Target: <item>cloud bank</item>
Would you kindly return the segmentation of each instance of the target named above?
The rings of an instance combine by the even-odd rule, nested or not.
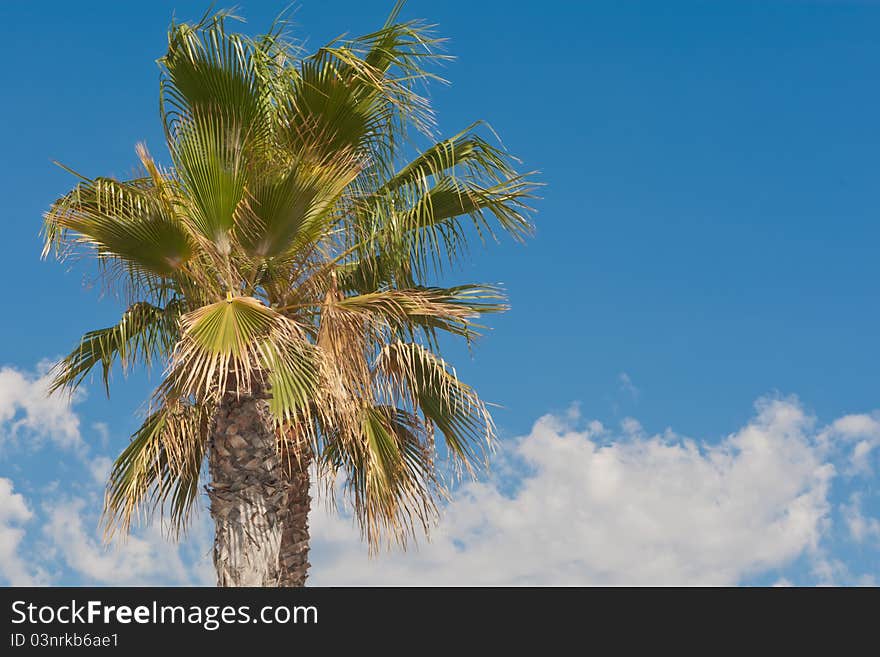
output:
[[[572,419],[546,416],[536,422],[530,434],[514,442],[499,459],[502,469],[525,472],[514,491],[505,494],[496,482],[465,484],[448,507],[432,542],[415,553],[366,560],[348,521],[323,515],[314,516],[314,582],[323,584],[730,585],[785,566],[804,554],[816,553],[830,520],[829,489],[836,470],[825,434],[795,400],[761,400],[753,420],[717,444],[698,443],[669,431],[660,435],[645,435],[636,421],[625,421],[617,434],[594,422],[582,430],[574,429]]]
[[[852,414],[821,426],[795,398],[770,398],[757,401],[753,419],[718,442],[694,440],[669,431],[649,435],[635,418],[625,418],[615,430],[572,412],[541,417],[526,436],[505,440],[492,465],[492,476],[458,486],[431,539],[406,553],[393,551],[370,560],[350,516],[329,513],[318,503],[312,513],[312,585],[730,585],[763,579],[791,584],[790,565],[804,562],[812,583],[871,583],[875,580],[848,566],[832,548],[843,540],[863,551],[880,549],[880,519],[872,517],[870,480],[880,440],[880,414]],[[127,541],[104,547],[97,527],[102,497],[100,482],[109,465],[108,454],[91,454],[80,434],[80,419],[66,401],[44,400],[46,378],[3,367],[0,371],[0,436],[11,446],[35,445],[77,457],[64,462],[80,469],[79,479],[37,490],[20,471],[13,478],[0,473],[0,581],[15,585],[40,583],[212,585],[210,554],[211,527],[205,508],[185,541],[170,544],[156,526],[139,530]],[[107,447],[108,427],[101,425],[102,446]],[[846,494],[832,492],[842,485]]]

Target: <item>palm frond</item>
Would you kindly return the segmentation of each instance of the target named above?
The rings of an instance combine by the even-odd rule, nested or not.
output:
[[[44,221],[44,257],[51,251],[64,255],[63,247],[79,244],[94,247],[100,260],[122,259],[129,266],[163,276],[172,276],[181,269],[193,254],[194,245],[186,230],[174,217],[167,214],[166,210],[152,192],[153,188],[149,179],[120,182],[106,177],[80,182],[74,190],[54,203],[46,214]]]
[[[376,371],[386,377],[389,384],[388,396],[393,399],[413,400],[414,405],[424,416],[427,422],[433,423],[442,434],[456,464],[469,472],[481,464],[493,443],[495,435],[494,424],[488,410],[472,388],[459,380],[454,371],[440,358],[419,344],[396,342],[384,346],[377,360]]]
[[[450,178],[441,178],[432,188],[422,195],[405,215],[402,223],[413,231],[428,230],[440,226],[447,225],[449,220],[467,215],[471,217],[477,230],[494,237],[492,227],[486,218],[487,213],[493,215],[503,229],[519,240],[530,234],[532,227],[527,217],[528,209],[527,200],[533,198],[534,184],[524,176],[517,176],[494,185],[486,186]]]
[[[346,473],[344,489],[352,504],[363,536],[371,549],[377,549],[383,537],[405,546],[408,540],[416,536],[416,527],[426,532],[437,517],[437,501],[444,493],[435,475],[432,448],[426,428],[418,417],[402,409],[384,405],[374,406],[365,405],[360,412],[361,440],[349,442],[336,441],[328,442],[323,453],[323,465],[330,470],[331,479],[338,470]]]
[[[360,166],[358,159],[350,149],[316,160],[313,155],[317,148],[307,147],[288,164],[283,171],[275,175],[267,166],[254,176],[255,180],[249,187],[247,196],[239,207],[236,217],[236,236],[243,249],[254,258],[272,258],[289,252],[297,253],[326,234],[326,222],[344,191],[358,173]],[[330,217],[328,221],[335,221],[337,217]]]
[[[229,232],[233,225],[236,210],[244,198],[247,181],[247,154],[244,148],[244,127],[239,123],[223,119],[215,113],[197,111],[190,117],[180,122],[171,149],[172,159],[180,179],[186,201],[187,216],[199,234],[211,241],[223,256],[230,252]]]
[[[171,136],[176,134],[180,122],[195,115],[211,115],[218,120],[231,122],[253,137],[266,128],[265,116],[269,109],[269,100],[260,81],[260,66],[264,61],[263,57],[273,44],[271,40],[255,41],[243,35],[226,31],[226,20],[238,18],[227,12],[219,12],[210,16],[206,15],[198,24],[174,23],[169,28],[167,53],[159,60],[163,73],[160,85],[163,113],[167,133]]]
[[[508,308],[503,302],[505,298],[500,289],[491,286],[464,285],[449,288],[427,287],[407,289],[387,289],[344,298],[337,304],[343,309],[361,314],[369,321],[381,327],[387,327],[398,333],[416,327],[431,330],[438,329],[470,339],[477,337],[482,326],[471,321],[484,314],[503,312]]]
[[[63,388],[73,389],[80,385],[85,376],[97,365],[101,364],[103,382],[108,395],[110,374],[113,364],[118,360],[125,371],[138,362],[149,366],[153,358],[166,356],[177,341],[178,331],[178,321],[182,312],[182,304],[174,299],[162,308],[145,302],[135,303],[126,310],[118,324],[86,333],[77,347],[55,366],[50,392]]]
[[[278,394],[275,409],[280,412],[292,413],[309,399],[308,391],[315,381],[314,364],[307,359],[314,349],[306,340],[299,326],[252,297],[230,297],[226,300],[204,306],[183,316],[181,320],[181,337],[174,349],[167,381],[169,396],[204,398],[221,396],[229,392],[237,395],[261,393],[267,384],[275,387]]]
[[[481,163],[481,176],[465,175],[454,178],[441,159],[448,156],[440,149],[421,160],[416,160],[411,169],[404,169],[393,190],[373,195],[355,207],[357,218],[352,233],[357,243],[350,250],[356,252],[362,275],[370,279],[371,270],[385,270],[387,282],[403,283],[420,279],[432,272],[442,272],[445,262],[457,262],[466,254],[469,241],[468,223],[482,240],[498,238],[490,218],[495,220],[502,230],[520,241],[532,233],[529,202],[537,186],[528,175],[512,175],[505,177],[504,169]],[[481,154],[468,161],[466,168],[489,156]]]
[[[380,196],[398,191],[402,188],[411,188],[416,194],[430,189],[430,181],[445,176],[450,177],[464,177],[476,180],[485,179],[499,183],[517,175],[512,165],[511,158],[507,153],[491,144],[473,131],[482,123],[477,122],[454,136],[436,143],[399,170],[386,182],[378,188],[376,195]],[[454,174],[460,172],[459,176]]]
[[[141,427],[135,432],[129,445],[116,460],[111,471],[105,498],[104,517],[105,532],[108,537],[118,530],[128,532],[133,521],[140,516],[146,518],[155,510],[167,510],[175,533],[182,531],[198,492],[201,467],[208,442],[213,405],[209,403],[194,404],[178,401],[162,401],[157,409],[148,415]]]

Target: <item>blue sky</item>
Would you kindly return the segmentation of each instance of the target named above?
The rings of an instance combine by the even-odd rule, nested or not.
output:
[[[491,547],[472,537],[476,501],[521,518],[528,533],[530,510],[558,499],[547,481],[572,476],[561,515],[593,527],[559,553],[560,563],[581,562],[581,570],[524,571],[517,563],[498,573],[493,582],[600,582],[841,583],[865,582],[880,571],[880,500],[875,475],[880,438],[880,302],[880,198],[877,193],[880,176],[880,3],[864,1],[656,2],[435,3],[410,0],[403,15],[436,21],[456,58],[442,72],[453,84],[431,90],[442,132],[453,134],[476,119],[487,119],[527,169],[539,169],[543,183],[535,237],[525,248],[507,242],[474,251],[474,262],[450,280],[504,282],[513,306],[473,354],[451,352],[460,374],[501,407],[495,414],[504,443],[493,479],[463,490],[435,544],[421,555],[364,561],[345,521],[316,519],[315,567],[325,566],[322,584],[364,580],[364,569],[393,582],[454,567],[448,555],[466,549],[475,574]],[[71,409],[33,402],[40,389],[38,363],[64,354],[84,331],[114,322],[121,308],[84,284],[89,268],[39,261],[39,216],[73,181],[49,161],[55,158],[89,175],[128,175],[138,140],[163,157],[155,60],[163,54],[169,19],[198,19],[206,2],[131,3],[8,2],[0,9],[4,142],[0,168],[6,245],[0,265],[10,307],[0,337],[0,477],[10,482],[0,516],[0,582],[23,570],[49,583],[112,582],[106,572],[143,566],[142,581],[159,581],[149,559],[179,559],[179,581],[195,582],[188,569],[198,536],[180,553],[148,532],[116,556],[97,551],[93,524],[100,492],[91,473],[124,445],[151,386],[143,375],[122,379],[108,402],[96,382]],[[390,2],[302,2],[294,15],[295,35],[316,46],[343,32],[367,33],[383,22]],[[755,555],[744,563],[722,552],[699,567],[638,568],[669,549],[671,563],[693,563],[712,550],[704,543],[683,544],[681,533],[711,530],[714,521],[728,544]],[[248,30],[263,30],[282,7],[281,3],[244,1],[238,4]],[[636,543],[630,566],[612,561],[601,541]],[[749,532],[741,510],[766,519],[763,533],[780,539],[767,547]],[[665,505],[623,496],[620,482],[654,491]],[[574,472],[559,460],[541,460],[531,450],[540,444],[582,466]],[[721,506],[695,507],[670,484],[672,480]],[[618,476],[614,496],[586,486],[611,472]],[[640,516],[668,513],[667,532],[639,525]],[[674,509],[692,516],[694,525],[676,527]],[[761,500],[745,494],[767,484]],[[768,461],[750,461],[757,452],[774,456]]]

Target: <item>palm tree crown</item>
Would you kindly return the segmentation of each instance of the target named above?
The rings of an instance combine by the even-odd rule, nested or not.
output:
[[[463,256],[469,236],[491,237],[498,228],[520,240],[531,231],[527,204],[535,184],[515,171],[511,157],[479,136],[479,124],[414,154],[414,137],[434,135],[431,107],[416,87],[432,77],[439,39],[421,22],[398,22],[396,11],[381,30],[358,39],[339,39],[307,55],[285,40],[280,22],[267,35],[249,37],[227,31],[232,15],[218,12],[194,24],[171,24],[167,53],[161,60],[161,112],[171,166],[161,167],[141,144],[136,147],[141,171],[130,180],[84,177],[45,214],[45,253],[64,257],[84,250],[98,259],[105,281],[126,299],[127,308],[118,324],[88,333],[55,370],[54,389],[74,389],[97,364],[107,386],[112,366],[159,363],[166,373],[150,401],[150,412],[116,462],[108,484],[105,513],[108,530],[127,530],[136,516],[159,509],[182,530],[196,499],[215,414],[223,398],[249,396],[267,400],[279,453],[289,459],[312,458],[328,491],[340,476],[365,537],[374,548],[385,536],[404,542],[417,529],[430,527],[443,486],[434,466],[434,434],[440,435],[454,461],[466,471],[480,463],[495,430],[484,403],[439,356],[438,336],[444,332],[470,341],[479,329],[479,316],[506,308],[499,288],[486,285],[435,286],[432,281]]]

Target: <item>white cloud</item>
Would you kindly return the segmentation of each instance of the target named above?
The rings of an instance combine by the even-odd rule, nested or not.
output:
[[[21,494],[13,492],[13,482],[5,478],[0,478],[0,574],[13,586],[29,586],[43,584],[45,576],[45,572],[26,563],[19,553],[20,545],[25,535],[25,531],[20,525],[30,521],[33,515],[24,498]]]
[[[90,454],[90,446],[83,439],[80,419],[72,406],[86,397],[85,388],[78,389],[72,396],[64,392],[48,393],[52,378],[50,374],[52,363],[47,360],[38,364],[35,374],[8,366],[0,367],[0,447],[6,442],[33,448],[44,446],[47,440],[58,447],[72,452],[87,467],[95,481],[104,482],[113,462],[107,456]],[[91,425],[92,436],[104,449],[108,445],[110,432],[107,423],[94,421]]]
[[[109,457],[101,455],[88,460],[87,465],[91,475],[95,481],[102,484],[106,482],[112,469],[113,461]]]
[[[852,539],[858,543],[862,543],[868,540],[880,540],[880,519],[866,517],[862,511],[862,502],[860,493],[853,493],[850,497],[849,503],[841,505],[841,510],[848,530]]]
[[[79,419],[71,407],[71,402],[80,400],[83,395],[75,395],[72,401],[66,393],[47,396],[52,377],[48,374],[49,363],[41,363],[35,375],[9,366],[0,367],[0,443],[18,438],[23,431],[27,431],[30,437],[38,440],[49,439],[61,448],[81,449],[83,445],[80,433]]]
[[[74,498],[46,505],[47,520],[43,528],[44,535],[50,542],[50,549],[55,552],[55,557],[90,583],[106,585],[209,585],[214,583],[205,541],[206,524],[197,522],[193,528],[190,541],[180,544],[167,540],[155,524],[144,531],[106,545],[102,543],[97,531],[97,518],[84,498]]]
[[[831,424],[824,433],[823,438],[841,439],[846,442],[854,444],[851,450],[850,459],[850,474],[869,474],[873,471],[870,462],[871,455],[874,449],[880,446],[880,420],[877,415],[859,414],[853,414],[841,417]]]
[[[817,586],[866,586],[871,587],[876,586],[876,580],[873,574],[853,574],[847,564],[839,559],[819,551],[813,558],[811,571],[816,580]]]
[[[59,498],[57,481],[44,486],[42,505],[37,504],[43,524],[41,538],[31,537],[38,547],[26,562],[21,549],[27,535],[24,524],[37,522],[37,516],[20,493],[13,493],[12,480],[0,478],[0,579],[16,586],[57,581],[60,568],[78,574],[87,582],[99,584],[161,584],[178,585],[214,583],[209,554],[210,542],[205,543],[206,522],[196,525],[197,540],[189,540],[179,546],[165,539],[158,527],[152,527],[109,546],[103,545],[98,528],[100,509],[100,490],[113,463],[107,456],[92,454],[82,436],[80,419],[72,406],[86,396],[82,391],[71,397],[65,394],[49,395],[51,362],[44,361],[34,374],[8,366],[0,368],[0,445],[13,443],[23,447],[40,447],[50,443],[73,454],[92,480],[80,484],[93,491],[85,497]],[[104,422],[90,425],[96,438],[104,445],[108,442],[109,428]]]
[[[8,479],[0,478],[0,581],[4,580],[11,585],[42,585],[57,583],[73,574],[86,584],[101,585],[163,585],[178,586],[214,584],[215,578],[210,558],[211,530],[206,513],[199,514],[184,540],[179,543],[169,540],[157,524],[137,531],[125,539],[117,539],[107,546],[103,543],[98,525],[100,503],[97,496],[64,498],[42,503],[42,533],[33,537],[30,559],[23,558],[21,547],[26,535],[25,529],[19,525],[26,523],[33,525],[37,517],[21,494],[13,492],[13,483]]]
[[[100,442],[100,446],[105,449],[108,447],[110,440],[110,433],[109,426],[104,422],[93,422],[92,427],[98,436]]]
[[[637,400],[640,394],[640,391],[633,383],[630,376],[625,371],[618,374],[618,383],[620,390],[630,395],[633,399]]]
[[[541,417],[527,436],[506,442],[492,464],[499,478],[463,484],[443,510],[443,519],[431,542],[404,554],[396,552],[370,560],[351,518],[328,514],[318,505],[312,514],[312,583],[325,585],[366,584],[438,585],[545,584],[736,584],[752,576],[769,575],[782,585],[791,581],[779,570],[804,556],[819,583],[868,583],[870,577],[853,575],[835,554],[828,554],[823,541],[831,530],[829,490],[838,457],[845,454],[843,469],[854,472],[859,443],[879,444],[879,415],[847,415],[821,428],[794,398],[759,401],[754,419],[716,444],[692,440],[668,430],[652,436],[635,418],[625,418],[615,432],[596,420],[583,420],[576,406],[561,415]],[[33,401],[23,390],[38,391],[45,380],[4,367],[0,372],[0,424],[13,434],[24,427],[61,447],[74,448],[92,490],[74,498],[53,492],[31,507],[9,480],[0,479],[0,576],[12,583],[83,581],[98,584],[210,584],[214,581],[210,558],[211,522],[203,510],[189,540],[178,546],[164,538],[157,527],[138,532],[123,543],[103,546],[97,525],[100,508],[99,483],[105,479],[109,458],[91,455],[80,437],[79,421],[69,407]],[[877,520],[864,517],[858,494],[839,508],[852,539],[865,540],[878,534]],[[30,563],[22,556],[25,537],[36,546]],[[24,525],[43,528],[27,537]],[[105,437],[106,426],[94,431]]]
[[[622,431],[625,435],[633,437],[639,435],[643,432],[643,428],[640,422],[634,418],[630,417],[626,417],[620,423]]]
[[[783,567],[803,554],[815,551],[827,526],[830,509],[829,484],[835,472],[810,418],[795,400],[770,400],[759,403],[756,418],[715,446],[684,439],[670,432],[646,437],[630,422],[620,437],[575,430],[566,420],[548,416],[538,421],[529,435],[519,440],[501,459],[522,462],[528,471],[515,492],[506,495],[495,485],[485,482],[465,484],[445,510],[443,521],[432,542],[417,552],[386,554],[369,561],[349,520],[317,512],[313,514],[313,579],[315,584],[551,584],[734,584],[748,577]]]

